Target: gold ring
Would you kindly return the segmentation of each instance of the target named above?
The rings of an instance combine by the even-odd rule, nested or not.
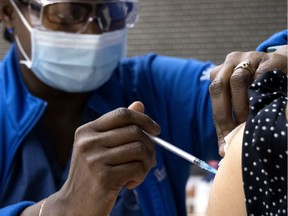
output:
[[[251,62],[244,61],[240,63],[235,67],[236,68],[232,71],[234,71],[240,68],[246,69],[250,71],[253,77],[255,73],[255,71],[250,63]]]

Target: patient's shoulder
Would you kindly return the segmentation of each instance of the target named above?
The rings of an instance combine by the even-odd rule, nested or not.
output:
[[[238,215],[236,216],[246,215],[246,210],[245,206],[244,193],[242,179],[242,168],[241,164],[242,144],[243,133],[245,124],[241,124],[235,133],[232,132],[232,136],[228,143],[229,147],[227,149],[225,156],[222,161],[214,180],[213,185],[211,191],[207,214],[213,216]]]

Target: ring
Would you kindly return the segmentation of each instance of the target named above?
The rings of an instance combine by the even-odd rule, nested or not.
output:
[[[232,71],[238,70],[237,69],[241,68],[249,70],[253,77],[255,73],[255,71],[250,63],[251,62],[244,61],[240,63],[235,67],[236,68]]]

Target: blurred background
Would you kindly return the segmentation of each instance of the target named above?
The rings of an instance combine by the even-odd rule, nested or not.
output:
[[[224,60],[226,55],[233,51],[250,51],[255,49],[259,43],[274,33],[287,28],[287,0],[140,0],[141,4],[140,18],[136,26],[129,32],[127,56],[137,55],[141,55],[152,52],[164,55],[191,58],[207,61],[212,61],[220,65]],[[191,166],[191,176],[187,185],[187,207],[189,216],[204,216],[208,200],[209,192],[213,177],[208,173]],[[0,37],[0,57],[2,57],[10,45]],[[2,25],[0,28],[0,34],[2,34]]]
[[[211,60],[218,64],[222,63],[225,57],[229,52],[236,51],[246,51],[255,50],[258,44],[272,34],[277,31],[287,28],[287,0],[155,0],[140,0],[141,4],[141,15],[138,23],[135,28],[130,31],[128,55],[137,55],[149,52],[155,52],[160,54],[199,59],[202,60]]]

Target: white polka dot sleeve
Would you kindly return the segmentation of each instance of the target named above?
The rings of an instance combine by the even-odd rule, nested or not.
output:
[[[287,75],[279,71],[270,71],[259,78],[249,87],[249,96],[250,114],[246,124],[243,140],[242,155],[242,165],[243,181],[247,214],[251,216],[272,215],[287,215],[287,125],[287,120],[285,115],[285,111],[287,104]]]

